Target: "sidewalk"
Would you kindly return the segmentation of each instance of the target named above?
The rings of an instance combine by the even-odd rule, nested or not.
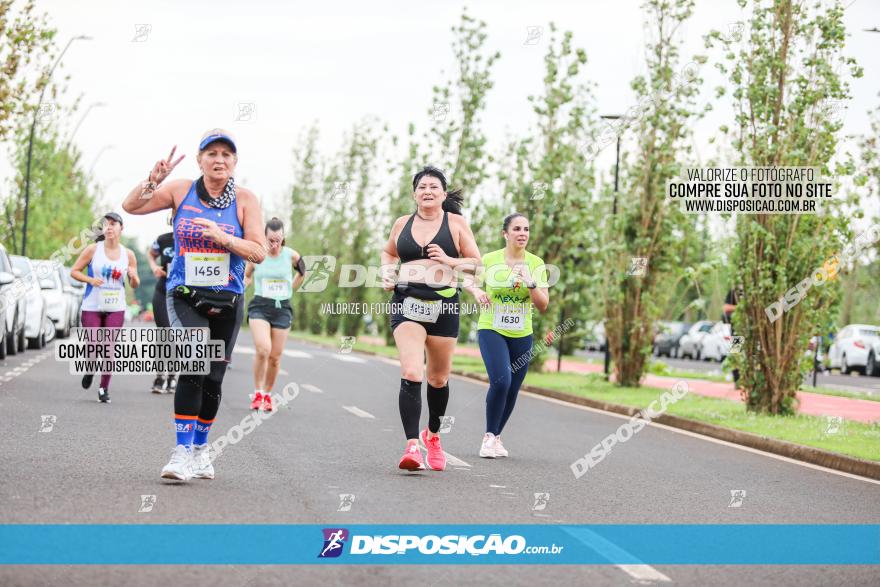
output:
[[[880,421],[880,402],[827,395],[803,391],[796,394],[800,402],[799,413],[820,416],[839,416],[845,419],[867,423]],[[647,374],[641,382],[646,386],[667,389],[671,389],[676,382],[682,380],[686,381],[690,392],[705,396],[727,399],[733,401],[741,401],[740,395],[735,389],[732,383],[721,383],[689,378],[676,378]],[[562,359],[561,368],[562,372],[581,373],[603,373],[603,366]],[[454,353],[458,355],[480,357],[478,349],[457,347]],[[555,372],[557,367],[557,359],[548,359],[545,364],[545,372]]]

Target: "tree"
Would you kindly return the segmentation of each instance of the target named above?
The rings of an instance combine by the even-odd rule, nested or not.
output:
[[[89,179],[80,164],[80,154],[75,147],[64,143],[56,129],[51,127],[34,138],[29,219],[28,254],[31,258],[40,259],[47,258],[70,243],[71,237],[85,232],[90,234],[97,221],[95,212],[96,202],[89,186]],[[2,200],[3,218],[0,222],[0,234],[8,249],[18,252],[21,242],[18,228],[23,221],[24,201],[17,195],[23,193],[27,151],[28,129],[22,127],[16,141],[13,158],[16,174],[13,180],[12,194]],[[74,260],[79,251],[75,251],[72,258],[66,254],[64,262],[68,264]]]
[[[47,82],[44,75],[35,79],[28,71],[30,65],[43,63],[48,60],[52,51],[52,41],[57,31],[48,27],[46,14],[36,14],[35,0],[27,0],[16,12],[14,0],[0,0],[0,63],[2,67],[0,78],[0,142],[15,133],[23,117],[30,114],[36,106],[35,96]]]
[[[666,199],[666,182],[679,172],[679,165],[690,153],[685,141],[688,136],[688,124],[697,113],[693,104],[699,81],[693,68],[687,68],[679,75],[679,43],[676,33],[693,12],[693,0],[650,0],[644,4],[655,37],[646,48],[647,75],[637,77],[631,85],[639,97],[640,111],[632,118],[637,144],[632,161],[626,163],[621,182],[623,187],[619,214],[611,216],[607,226],[610,230],[606,243],[607,274],[605,325],[610,353],[615,365],[616,382],[622,386],[638,386],[646,367],[646,359],[652,348],[656,321],[661,317],[669,295],[683,279],[690,278],[694,270],[682,264],[682,253],[688,249],[684,235],[693,230],[693,221],[678,210],[677,205]]]
[[[753,0],[747,40],[741,44],[714,31],[707,40],[711,47],[716,41],[723,47],[726,59],[717,65],[730,81],[734,103],[733,126],[721,129],[730,135],[740,165],[817,167],[823,177],[852,171],[852,164],[832,164],[841,123],[833,113],[849,96],[848,82],[839,70],[847,70],[849,76],[858,77],[862,72],[853,59],[842,56],[846,35],[843,23],[843,8],[839,3],[826,7],[819,3],[812,7],[792,0]],[[804,355],[808,338],[826,329],[838,298],[837,280],[809,290],[800,302],[773,322],[764,309],[801,281],[812,277],[816,269],[835,254],[849,234],[848,219],[829,206],[816,215],[741,215],[737,220],[737,245],[734,252],[735,280],[745,291],[734,315],[734,330],[744,336],[743,353],[734,355],[748,409],[775,414],[791,413],[796,409],[795,394],[812,362]]]
[[[582,318],[589,305],[591,280],[596,274],[597,263],[588,251],[589,243],[597,242],[600,215],[591,201],[591,193],[595,185],[594,169],[585,152],[584,143],[594,132],[592,117],[595,112],[591,87],[587,82],[584,69],[587,62],[586,51],[573,46],[573,34],[567,30],[557,39],[555,23],[550,23],[548,48],[544,58],[543,94],[529,97],[536,120],[536,126],[527,139],[509,146],[509,153],[516,156],[516,164],[498,172],[513,209],[529,217],[531,238],[528,248],[548,265],[557,266],[559,281],[550,288],[552,313],[532,315],[536,342],[554,325],[558,327],[568,318]],[[536,345],[529,368],[541,370],[546,352],[544,345]],[[500,229],[500,218],[494,229]]]

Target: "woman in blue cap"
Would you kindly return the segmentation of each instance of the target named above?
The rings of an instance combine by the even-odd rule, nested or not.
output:
[[[162,183],[183,158],[174,159],[175,147],[167,159],[158,161],[150,172],[148,178],[134,187],[124,201],[123,208],[131,214],[146,214],[167,209],[173,209],[174,257],[166,283],[168,316],[172,327],[209,328],[211,340],[223,340],[225,344],[225,360],[212,361],[209,375],[179,375],[174,404],[177,443],[169,463],[162,469],[161,477],[188,481],[191,477],[213,479],[215,472],[208,453],[207,436],[219,408],[222,382],[243,318],[244,271],[246,262],[262,263],[266,250],[260,203],[252,191],[235,184],[234,174],[238,159],[236,144],[231,134],[223,129],[212,129],[204,134],[199,144],[197,163],[202,174],[198,180],[180,179]]]

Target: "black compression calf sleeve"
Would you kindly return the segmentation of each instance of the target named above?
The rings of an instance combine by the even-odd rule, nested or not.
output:
[[[449,397],[449,387],[447,382],[445,386],[438,388],[427,384],[427,397],[429,412],[428,429],[433,433],[438,433],[441,423],[441,417],[445,415]]]
[[[399,398],[399,407],[401,419],[407,439],[417,439],[419,435],[419,423],[421,411],[421,382],[417,382],[404,379],[401,379]]]

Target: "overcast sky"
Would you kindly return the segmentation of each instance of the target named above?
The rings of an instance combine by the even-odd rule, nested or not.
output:
[[[628,83],[644,69],[644,17],[636,0],[431,2],[327,0],[316,3],[210,0],[128,2],[39,0],[38,7],[49,13],[61,46],[73,35],[90,35],[94,40],[74,42],[64,59],[62,72],[71,76],[66,100],[83,93],[83,109],[94,101],[108,104],[90,112],[75,136],[87,169],[93,165],[98,181],[106,190],[106,204],[121,211],[119,203],[131,187],[146,176],[153,163],[176,145],[188,156],[171,177],[197,177],[195,157],[199,136],[209,127],[227,127],[238,136],[240,160],[236,180],[256,191],[268,212],[282,211],[281,198],[292,181],[291,151],[301,130],[317,119],[325,151],[337,148],[346,129],[365,116],[376,116],[400,135],[411,120],[425,128],[430,124],[431,89],[452,66],[451,31],[466,3],[470,14],[488,22],[488,47],[502,53],[493,75],[495,82],[483,119],[492,150],[500,150],[507,137],[525,131],[533,119],[526,96],[540,92],[550,21],[573,31],[576,46],[584,46],[600,112],[622,112],[636,103]],[[865,77],[852,83],[854,99],[845,114],[845,133],[867,132],[867,110],[878,106],[880,34],[861,31],[880,25],[879,0],[855,0],[847,9],[848,51],[865,69]],[[713,28],[724,31],[744,17],[734,0],[698,0],[696,11],[684,31],[684,65],[694,53],[704,53],[702,36]],[[165,229],[163,214],[126,218],[126,233],[137,235],[143,245]],[[699,127],[698,146],[709,154],[705,141],[729,111],[715,113]],[[707,65],[701,72],[710,88],[720,81]],[[603,151],[598,161],[611,169],[614,148]],[[529,35],[529,27],[543,27],[542,36]],[[254,110],[249,118],[241,108]]]

